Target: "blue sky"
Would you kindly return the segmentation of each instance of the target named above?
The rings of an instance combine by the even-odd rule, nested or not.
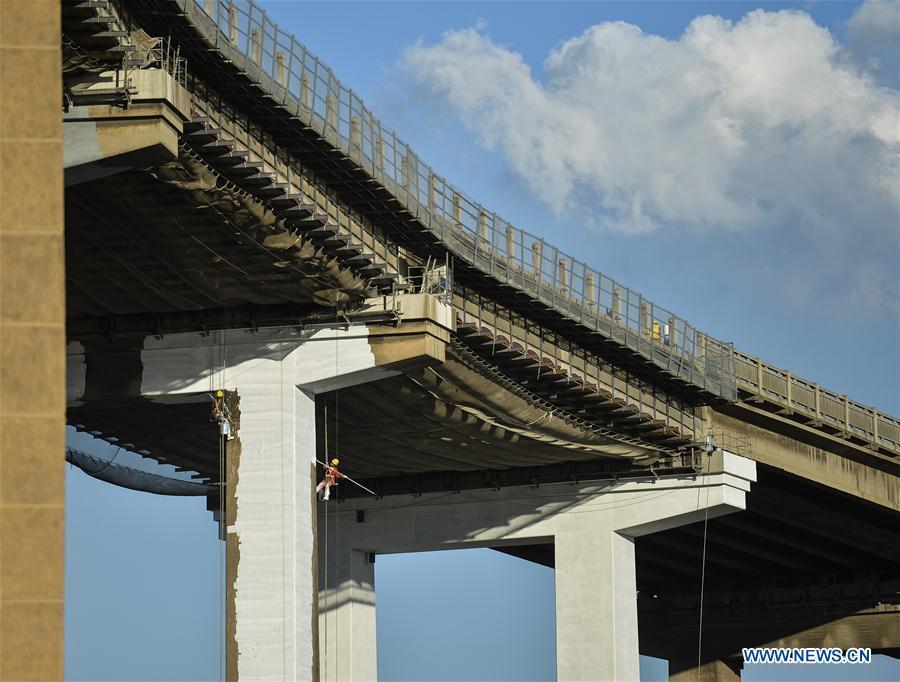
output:
[[[896,172],[897,5],[867,6],[856,3],[320,3],[268,2],[273,19],[294,33],[429,163],[464,191],[522,228],[536,232],[737,348],[894,414],[900,413],[900,328],[898,324],[898,221],[896,194],[881,182]],[[71,679],[212,679],[218,675],[219,544],[202,500],[174,500],[113,488],[71,470],[68,479],[67,536],[67,676]],[[554,669],[552,571],[486,550],[378,558],[379,674],[385,679],[547,679]],[[866,670],[841,668],[841,679],[900,680],[899,664],[883,659]],[[744,670],[746,679],[832,679],[836,671]],[[785,58],[805,71],[769,68],[788,45],[792,52]],[[644,659],[645,679],[665,679],[664,667]],[[438,673],[427,662],[452,651]],[[883,148],[893,149],[894,161],[884,167]],[[560,130],[578,130],[580,137],[559,137]]]

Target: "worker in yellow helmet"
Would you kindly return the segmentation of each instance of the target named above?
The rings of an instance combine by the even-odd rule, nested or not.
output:
[[[316,490],[322,501],[327,501],[330,497],[330,490],[333,485],[336,485],[338,479],[345,477],[338,471],[337,466],[339,462],[338,458],[333,458],[330,465],[325,465],[325,474],[321,482],[317,485]]]

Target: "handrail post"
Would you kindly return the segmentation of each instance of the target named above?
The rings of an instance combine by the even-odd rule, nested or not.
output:
[[[351,148],[361,149],[362,135],[362,128],[361,121],[359,116],[352,116],[350,123],[350,142]]]
[[[757,391],[758,395],[763,396],[763,363],[761,358],[757,356],[756,360],[757,380]]]
[[[261,31],[259,28],[251,30],[252,54],[252,59],[257,65],[261,65],[262,61],[262,54]]]
[[[792,410],[792,376],[790,372],[786,370],[785,374],[786,382],[786,395],[788,408]]]
[[[284,87],[286,86],[286,60],[284,52],[278,52],[276,55],[276,81],[279,86]]]
[[[337,130],[337,100],[333,94],[329,93],[326,98],[326,125],[333,130]]]
[[[477,229],[476,254],[480,248],[482,250],[486,249],[489,241],[489,216],[486,210],[482,209],[479,210],[479,217]]]
[[[383,149],[383,139],[380,133],[376,137],[374,143],[374,149],[373,153],[374,157],[374,167],[377,175],[379,176],[383,175],[384,152]]]
[[[232,2],[229,8],[229,23],[230,41],[232,45],[237,46],[239,41],[238,24],[238,9]]]
[[[852,433],[851,429],[850,418],[849,398],[846,394],[843,398],[844,406],[844,416],[845,428],[848,433]]]
[[[877,409],[873,407],[872,409],[873,427],[873,438],[876,448],[879,444],[878,423],[878,413]]]
[[[821,423],[821,393],[819,384],[815,384],[814,396],[815,410],[816,420]]]
[[[436,194],[437,196],[436,187],[436,177],[433,172],[429,172],[428,204],[429,210],[433,213],[437,204]]]
[[[305,73],[301,77],[301,85],[300,100],[301,106],[308,109],[312,109],[312,90],[309,75]]]
[[[405,190],[409,191],[410,179],[409,156],[409,150],[407,146],[406,150],[401,159],[401,185]],[[419,200],[417,196],[415,200]]]

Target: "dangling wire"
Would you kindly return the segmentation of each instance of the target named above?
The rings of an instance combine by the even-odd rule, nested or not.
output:
[[[331,459],[326,455],[326,461],[336,460],[340,457],[339,442],[339,388],[336,388],[335,394],[334,448]],[[339,349],[340,345],[339,338],[339,329],[335,328],[335,368],[334,375],[336,379],[339,375]],[[338,514],[335,519],[335,541],[336,553],[340,550],[339,537],[339,526],[340,518]],[[337,504],[338,500],[339,486],[335,484],[334,488],[335,496],[335,513],[337,513]],[[336,633],[339,632],[338,625],[339,610],[336,610],[335,617],[335,625]],[[336,320],[339,316],[339,310],[336,296]],[[335,679],[337,679],[337,668],[335,671]],[[336,556],[336,565],[340,559]],[[328,513],[326,506],[326,517]]]
[[[122,450],[122,446],[117,446],[117,450],[113,457],[105,463],[98,469],[95,471],[86,471],[89,475],[94,476],[104,471],[112,465]]]
[[[224,681],[226,677],[227,661],[226,631],[227,571],[227,544],[228,540],[226,512],[226,471],[227,437],[217,422],[219,446],[218,510],[220,543],[219,560],[220,597],[219,602],[219,678]],[[225,382],[225,330],[217,332],[218,360],[216,370],[218,381],[218,388],[213,393],[214,407],[214,415],[219,419],[228,419],[226,401],[224,392]]]
[[[709,513],[709,490],[710,486],[709,475],[710,463],[713,450],[711,435],[707,440],[707,451],[706,470],[703,475],[706,477],[706,499],[704,513],[703,538],[701,565],[701,576],[699,602],[698,648],[697,662],[698,676],[702,658],[703,612],[704,600],[707,536]]]
[[[325,611],[324,626],[323,669],[323,679],[327,680],[328,650],[328,540],[328,499],[325,499],[324,530],[324,542],[325,546],[324,563],[324,613]],[[324,446],[325,458],[328,459],[328,406],[326,400],[324,406]]]
[[[227,532],[227,524],[225,516],[225,435],[219,433],[219,497],[218,504],[220,541],[219,562],[220,591],[219,610],[220,621],[219,626],[219,678],[224,682],[225,678],[225,646],[226,634],[225,630],[226,592],[227,579],[225,562],[226,558]]]

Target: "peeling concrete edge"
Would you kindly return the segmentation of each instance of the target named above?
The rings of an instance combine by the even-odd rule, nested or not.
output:
[[[236,493],[239,475],[242,446],[240,435],[240,397],[237,391],[225,391],[225,403],[229,412],[233,438],[225,443],[225,479],[224,483],[225,505],[225,600],[226,623],[225,632],[225,680],[237,682],[238,678],[237,615],[236,608],[236,587],[237,571],[240,560],[240,538],[235,526],[238,502]]]

